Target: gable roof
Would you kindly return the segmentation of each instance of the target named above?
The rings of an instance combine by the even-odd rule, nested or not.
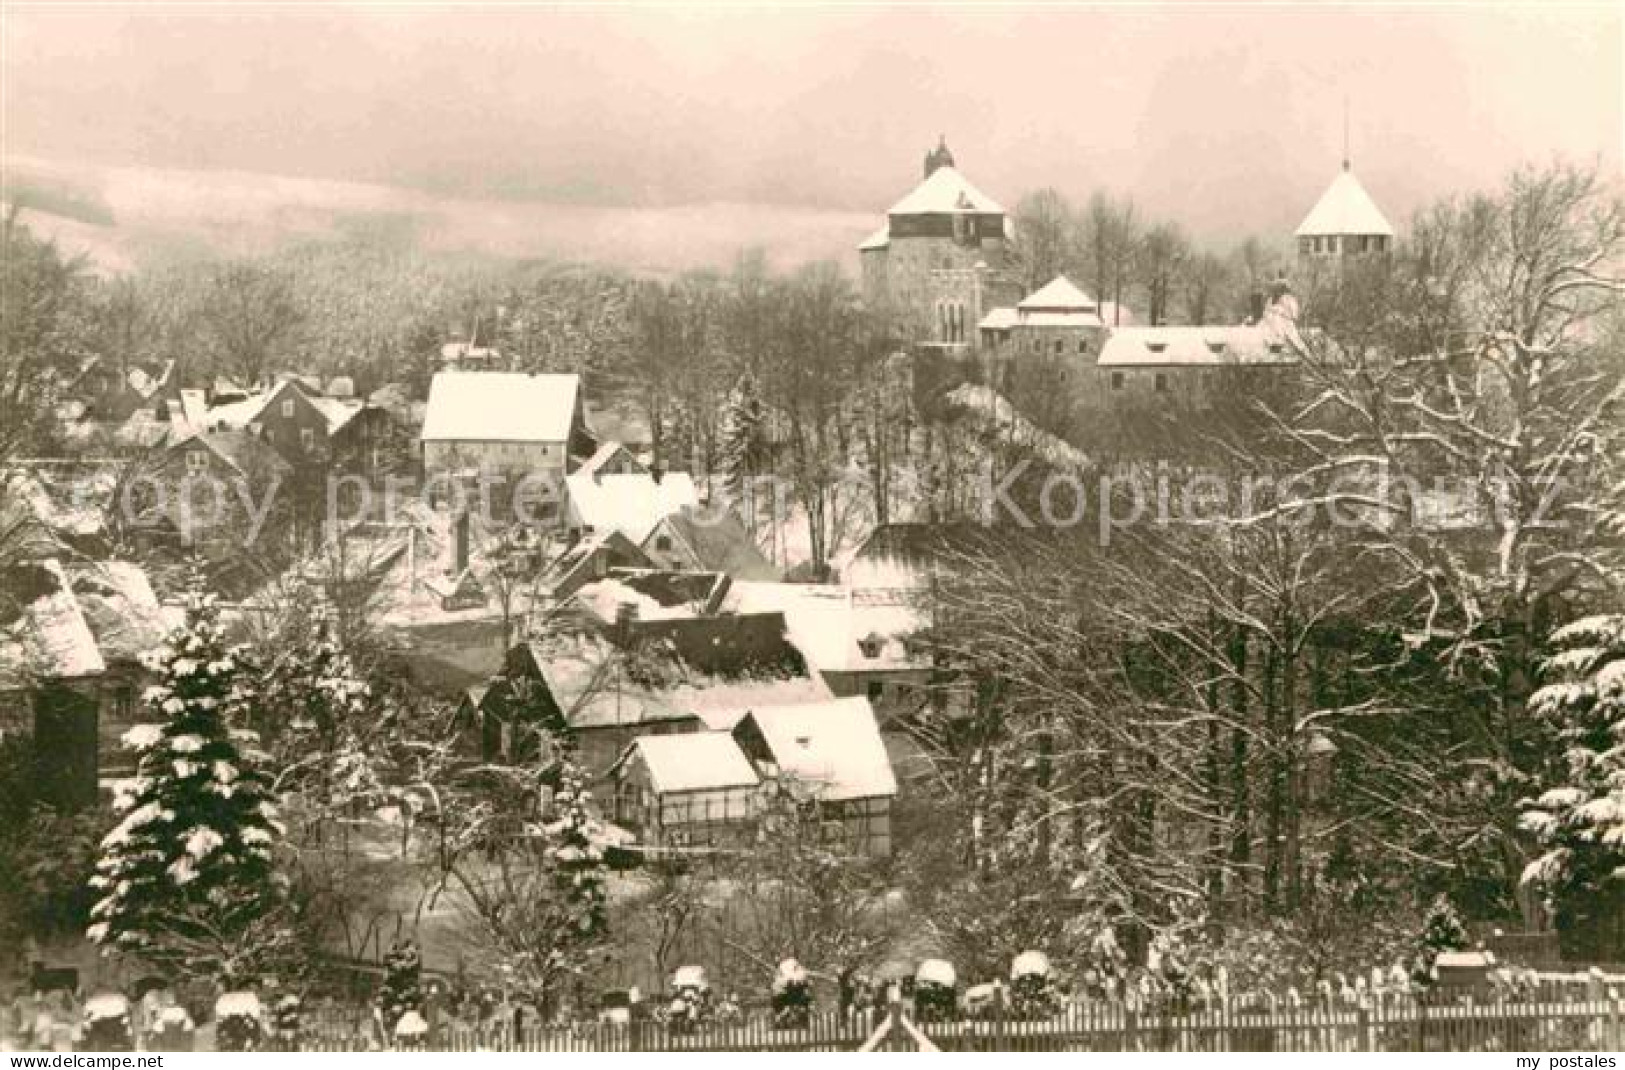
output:
[[[213,430],[188,433],[171,445],[170,450],[179,450],[197,443],[214,454],[240,475],[246,476],[270,470],[279,471],[291,470],[287,462],[256,435],[246,430]]]
[[[666,534],[687,551],[690,567],[722,573],[735,580],[768,581],[779,579],[779,572],[763,554],[737,515],[730,509],[709,509],[702,515],[695,507],[685,507],[659,520],[644,542],[645,549],[659,534]]]
[[[605,575],[612,568],[646,568],[654,566],[643,550],[618,531],[591,533],[573,545],[546,566],[539,581],[540,587],[559,599],[567,598],[594,578],[592,564],[596,556],[603,558]]]
[[[1263,325],[1217,327],[1148,327],[1122,328],[1110,333],[1096,362],[1099,367],[1204,367],[1288,365],[1298,361],[1297,348],[1289,332]]]
[[[737,740],[748,733],[751,724],[760,732],[779,774],[817,799],[834,802],[896,795],[897,782],[869,701],[860,696],[807,704],[751,707],[733,731]]]
[[[753,786],[760,782],[757,773],[731,734],[724,732],[700,732],[669,735],[638,737],[628,748],[643,760],[656,793],[665,794]]]
[[[1296,236],[1359,235],[1394,235],[1393,227],[1352,172],[1346,168],[1337,174],[1297,229]]]
[[[569,442],[578,406],[580,377],[574,374],[535,374],[479,371],[441,371],[432,378],[421,437],[423,441]]]
[[[952,166],[941,166],[935,170],[909,193],[890,208],[887,215],[913,215],[951,213],[1003,214],[1004,208],[975,187]]]
[[[144,569],[130,561],[108,560],[75,568],[71,575],[71,588],[104,659],[131,661],[160,644],[168,632],[181,621],[160,604]]]

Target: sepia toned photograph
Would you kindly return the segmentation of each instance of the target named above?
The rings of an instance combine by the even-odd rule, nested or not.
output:
[[[1500,1068],[1618,1067],[1625,1047],[1625,4],[1585,3],[59,3],[0,0],[0,1050],[8,1066],[182,1067],[227,1053],[392,1053],[1057,1052],[1236,1060],[1235,1053],[1487,1052]]]

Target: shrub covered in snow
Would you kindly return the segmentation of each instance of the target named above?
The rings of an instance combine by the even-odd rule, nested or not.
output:
[[[950,1020],[957,1016],[957,975],[951,963],[940,959],[927,959],[920,964],[916,972],[913,995],[916,1017],[920,1022],[937,1022]]]
[[[794,1029],[807,1028],[814,1001],[810,982],[806,971],[795,958],[782,960],[777,969],[772,986],[771,1001],[774,1025],[779,1028]]]
[[[423,1005],[423,995],[421,987],[421,955],[416,944],[409,940],[400,940],[392,946],[385,960],[385,972],[379,995],[379,1008],[385,1028],[393,1035],[398,1024],[406,1014],[420,1011]]]
[[[130,1051],[134,1049],[129,1002],[123,995],[115,993],[101,993],[91,997],[86,1003],[83,1011],[84,1025],[81,1048],[94,1051]]]
[[[215,1046],[218,1051],[243,1052],[262,1050],[265,1038],[264,1015],[262,1006],[257,994],[247,991],[235,991],[222,994],[215,1005]]]
[[[1026,1018],[1042,1018],[1054,1014],[1060,1002],[1060,994],[1055,983],[1054,972],[1048,957],[1041,951],[1028,950],[1016,956],[1010,969],[1010,995],[1013,1012],[1016,1016]]]

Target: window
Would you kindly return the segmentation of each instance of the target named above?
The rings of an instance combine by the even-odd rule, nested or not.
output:
[[[1300,254],[1308,255],[1314,251],[1314,241],[1310,238],[1306,237],[1300,239],[1299,244]]]
[[[295,409],[295,402],[291,399],[286,399],[280,404],[281,414],[284,419],[289,419],[293,418]]]
[[[307,451],[313,449],[315,442],[315,437],[314,430],[309,428],[300,429],[300,442],[301,448]]]
[[[1064,351],[1064,339],[1057,339],[1054,344],[1054,351],[1057,356],[1061,355]]]
[[[1079,337],[1077,344],[1077,352],[1080,354],[1087,354],[1088,350],[1088,341],[1086,337]]]
[[[663,552],[669,552],[672,548],[672,542],[668,535],[663,534],[658,536],[655,541],[656,550]]]
[[[1337,236],[1330,236],[1326,238],[1327,248],[1327,252],[1334,254],[1338,252],[1338,244],[1339,240]]]
[[[188,451],[186,459],[186,465],[189,471],[195,472],[205,470],[208,466],[208,455],[203,449],[199,448]]]
[[[1154,384],[1154,388],[1157,393],[1164,393],[1168,392],[1168,378],[1166,373],[1159,372],[1155,374]]]
[[[880,680],[869,680],[866,689],[867,697],[871,702],[878,701],[884,696],[884,682]]]
[[[1111,389],[1115,391],[1120,391],[1124,388],[1125,380],[1124,372],[1113,372],[1111,375]]]

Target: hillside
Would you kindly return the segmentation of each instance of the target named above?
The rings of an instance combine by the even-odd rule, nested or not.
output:
[[[592,207],[535,202],[456,199],[396,187],[232,171],[190,171],[118,166],[85,166],[25,157],[6,157],[0,164],[5,201],[22,200],[33,228],[90,257],[99,269],[113,274],[150,259],[269,253],[287,244],[361,229],[391,232],[434,252],[482,254],[507,259],[550,259],[602,264],[654,275],[728,265],[741,248],[759,245],[776,267],[789,268],[814,260],[836,259],[854,268],[853,249],[875,220],[862,214],[769,205],[718,203],[654,207]]]

